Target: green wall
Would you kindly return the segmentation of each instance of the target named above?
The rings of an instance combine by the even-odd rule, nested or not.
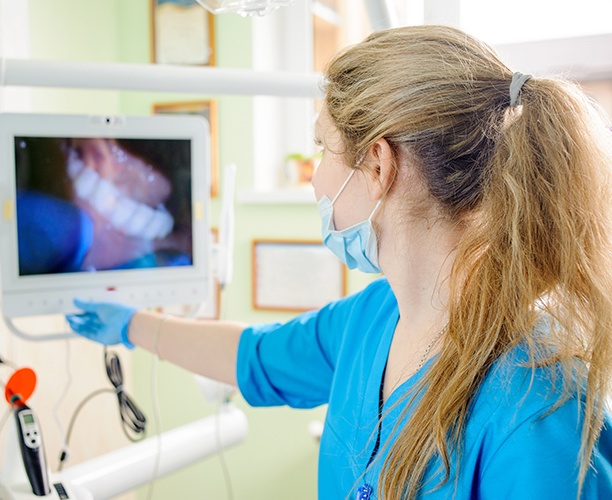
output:
[[[146,63],[150,61],[150,1],[145,0],[29,0],[33,59]],[[235,499],[316,499],[317,445],[307,432],[309,421],[324,419],[325,409],[295,410],[284,408],[251,409],[236,395],[235,404],[245,410],[249,423],[249,432],[245,443],[224,452]],[[33,93],[33,110],[48,112],[150,114],[154,102],[184,101],[214,98],[218,101],[220,166],[234,161],[238,166],[237,187],[252,186],[251,98],[246,97],[79,90],[35,89]],[[310,205],[257,205],[237,204],[234,279],[223,295],[223,317],[248,322],[284,321],[292,314],[255,311],[251,306],[251,241],[256,238],[300,238],[315,239],[320,236],[318,215],[314,203]],[[216,405],[204,402],[190,373],[162,361],[158,375],[158,393],[164,431],[216,412]],[[220,460],[213,457],[157,481],[152,494],[155,499],[182,498],[227,498],[227,487]],[[217,65],[229,67],[250,67],[250,20],[234,15],[220,15],[215,17]],[[134,396],[152,421],[150,370],[151,358],[146,352],[135,350],[132,355],[134,376],[133,385]],[[354,290],[365,284],[364,277],[350,273],[349,289]],[[212,224],[218,223],[219,200],[212,200]],[[138,496],[145,499],[150,491],[144,486]]]
[[[115,25],[116,13],[116,1],[38,0],[29,0],[31,59],[100,62],[114,62],[117,58],[119,40]],[[88,113],[119,113],[119,94],[114,91],[98,91],[74,89],[35,88],[32,93],[32,101],[33,111],[41,112]]]

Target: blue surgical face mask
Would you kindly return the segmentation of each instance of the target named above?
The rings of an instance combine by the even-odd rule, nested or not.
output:
[[[335,229],[333,219],[333,205],[357,169],[353,169],[332,201],[325,194],[318,202],[318,208],[322,223],[322,232],[323,244],[328,248],[350,269],[356,268],[365,273],[381,273],[378,262],[378,242],[371,221],[380,204],[380,200],[376,205],[367,220],[363,221],[345,229],[339,231]]]

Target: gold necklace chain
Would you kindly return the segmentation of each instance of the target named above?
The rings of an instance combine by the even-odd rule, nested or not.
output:
[[[380,439],[382,426],[381,423],[382,422],[383,400],[384,374],[381,382],[378,411],[377,439],[373,450],[366,466],[366,473],[379,450]],[[427,360],[430,352],[434,344],[445,332],[447,330],[448,324],[446,324],[434,337],[428,344],[423,352],[418,366],[413,375],[421,369]],[[365,481],[364,484],[358,488],[358,499],[369,500],[373,490],[372,486]]]
[[[417,373],[425,364],[429,356],[430,351],[435,343],[445,332],[447,330],[448,324],[446,324],[434,337],[429,343],[426,347],[420,359],[419,364],[413,374]]]

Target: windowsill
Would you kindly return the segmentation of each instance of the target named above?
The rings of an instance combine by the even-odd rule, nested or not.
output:
[[[238,191],[237,201],[242,204],[307,204],[311,205],[315,204],[315,196],[313,188],[309,185],[304,185],[306,186],[279,188],[272,190],[266,190],[244,189]]]

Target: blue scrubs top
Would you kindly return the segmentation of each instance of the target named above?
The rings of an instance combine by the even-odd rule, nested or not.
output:
[[[285,324],[253,325],[244,331],[239,342],[237,369],[238,385],[246,401],[253,406],[287,405],[297,408],[309,408],[328,403],[328,410],[320,446],[318,498],[324,500],[355,498],[356,489],[366,482],[374,488],[373,499],[387,449],[384,445],[391,436],[395,425],[402,416],[403,405],[394,405],[423,375],[435,358],[430,359],[423,368],[393,392],[384,405],[380,449],[372,466],[366,472],[366,466],[375,446],[380,386],[399,313],[396,300],[385,278],[376,281],[361,292],[333,303],[320,310],[304,314]],[[460,469],[455,480],[456,456],[451,456],[451,480],[433,491],[441,476],[437,459],[433,460],[426,473],[422,498],[432,499],[464,498],[485,499],[576,499],[582,406],[576,398],[570,399],[551,414],[547,414],[558,399],[560,382],[553,389],[551,368],[539,368],[532,372],[531,368],[518,366],[528,360],[525,353],[516,349],[491,369],[474,399],[466,426]],[[612,498],[612,422],[608,416],[587,475],[582,498],[597,499]]]

